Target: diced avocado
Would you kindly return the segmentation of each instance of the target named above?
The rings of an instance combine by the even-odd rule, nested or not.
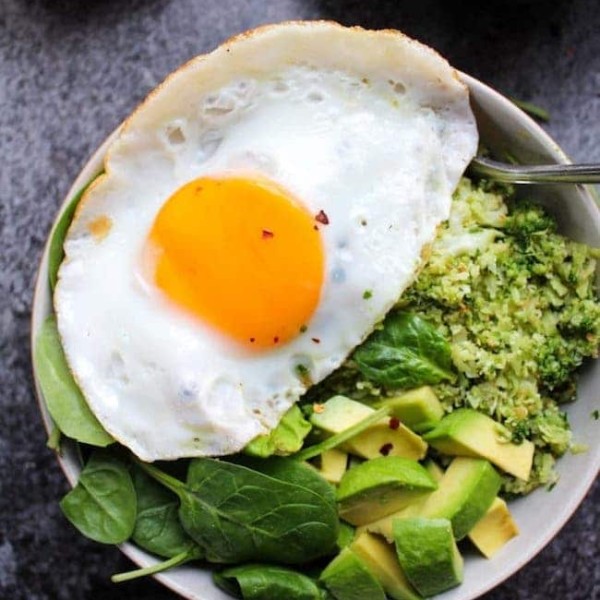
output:
[[[345,548],[325,569],[321,574],[320,581],[337,600],[385,600],[385,593],[382,587],[362,561],[349,548]]]
[[[472,409],[459,409],[443,418],[435,428],[423,436],[425,440],[442,453],[459,456],[481,457],[487,459],[504,471],[524,480],[528,480],[533,460],[534,446],[532,442],[526,440],[518,444],[510,442],[510,432],[504,427],[489,417]]]
[[[347,429],[370,415],[374,410],[366,405],[343,396],[338,395],[331,398],[319,407],[318,411],[315,409],[310,419],[314,426],[319,428],[328,433],[338,433]]]
[[[427,451],[427,444],[417,435],[394,418],[384,417],[382,421],[371,426],[342,445],[340,449],[367,459],[390,455],[419,460],[423,458]],[[341,432],[370,416],[375,411],[370,407],[342,396],[335,396],[323,404],[321,412],[314,412],[311,418],[312,424],[327,435],[333,435]]]
[[[505,501],[497,497],[493,502],[487,512],[476,524],[470,531],[468,536],[475,545],[487,558],[491,558],[495,553],[511,539],[519,534],[518,527],[514,521]]]
[[[333,484],[338,484],[346,471],[348,462],[348,454],[341,450],[335,448],[323,452],[320,456],[320,467],[319,472],[324,479]]]
[[[366,459],[361,458],[354,455],[349,455],[348,464],[347,470],[348,468],[348,470],[357,466],[363,463]]]
[[[444,518],[451,520],[455,538],[461,540],[483,516],[491,505],[501,485],[501,477],[487,460],[463,457],[457,457],[451,463],[438,484],[438,489],[427,496],[425,501],[416,503],[399,512],[369,524],[365,527],[369,531],[383,535],[389,540],[393,542],[392,521],[396,518],[424,517],[433,519]]]
[[[444,410],[441,404],[432,388],[428,386],[424,386],[409,391],[398,396],[388,398],[382,401],[378,406],[389,406],[393,409],[391,415],[396,417],[409,428],[418,432],[430,429],[444,417]]]
[[[453,536],[451,522],[445,519],[410,518],[412,519],[396,519],[393,524],[393,531],[397,553],[401,567],[409,580],[422,595],[429,597],[445,591],[460,584],[463,579],[463,559],[459,552]]]
[[[501,478],[490,462],[477,458],[457,457],[452,462],[438,483],[438,490],[429,495],[422,509],[420,516],[431,518],[446,518],[451,520],[455,538],[460,541],[486,512],[492,503],[501,486]]]
[[[351,546],[352,551],[359,557],[379,582],[388,596],[394,600],[420,600],[420,597],[407,579],[400,566],[394,548],[380,538],[368,532],[364,532],[355,539]]]
[[[347,447],[348,451],[354,452],[358,455],[367,459],[371,459],[381,456],[399,456],[414,460],[420,460],[426,455],[427,445],[420,437],[401,424],[395,429],[391,428],[389,418],[382,422],[374,425],[348,442]]]
[[[340,521],[337,538],[336,545],[340,551],[342,550],[353,542],[356,533],[355,528],[348,524]]]
[[[355,525],[362,525],[399,511],[425,494],[437,488],[437,484],[423,467],[418,462],[398,456],[387,456],[369,460],[347,471],[340,483],[337,492],[337,499],[339,503],[339,515],[345,520]]]
[[[415,498],[406,508],[395,513],[390,517],[363,525],[359,528],[358,532],[361,533],[365,531],[374,531],[382,535],[386,535],[390,541],[392,538],[391,524],[393,518],[398,515],[407,516],[417,515],[429,497],[430,493],[425,493]],[[423,465],[425,469],[436,483],[439,483],[444,474],[443,469],[431,459],[427,459]]]
[[[434,461],[431,459],[427,459],[424,463],[424,467],[434,480],[434,481],[439,482],[442,478],[444,474],[444,470]]]

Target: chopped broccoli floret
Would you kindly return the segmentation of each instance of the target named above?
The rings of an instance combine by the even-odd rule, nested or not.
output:
[[[600,252],[558,235],[555,220],[540,207],[512,196],[510,188],[480,183],[478,188],[465,178],[456,191],[449,220],[441,228],[428,261],[413,284],[400,299],[399,306],[422,316],[450,340],[452,357],[459,374],[456,382],[439,384],[434,388],[446,410],[467,406],[488,414],[509,428],[514,442],[531,439],[537,448],[531,480],[526,483],[506,478],[504,492],[519,494],[555,481],[554,458],[566,452],[571,440],[569,425],[557,404],[574,399],[576,386],[574,370],[588,357],[597,356],[600,337],[600,306],[595,289],[596,260]],[[381,395],[397,393],[373,385],[364,379],[350,360],[317,388],[315,394],[343,393],[363,401],[375,400]]]
[[[511,202],[510,213],[506,221],[505,230],[517,240],[527,245],[530,240],[532,235],[538,233],[553,233],[556,229],[556,223],[552,217],[546,213],[542,208],[527,201],[521,200]]]

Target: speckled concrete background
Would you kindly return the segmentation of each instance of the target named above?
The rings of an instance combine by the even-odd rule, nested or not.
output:
[[[233,34],[259,24],[293,18],[326,18],[375,28],[396,27],[442,51],[455,66],[495,86],[504,93],[541,104],[553,113],[548,129],[574,159],[600,162],[600,14],[598,0],[484,1],[473,3],[457,0],[214,0],[0,0],[0,382],[0,600],[108,599],[115,598],[175,599],[174,595],[151,580],[114,587],[108,576],[131,566],[118,550],[86,541],[69,526],[59,512],[57,501],[68,489],[52,455],[45,447],[45,438],[34,401],[29,364],[29,314],[36,265],[55,211],[76,173],[99,143],[170,70]],[[600,488],[597,484],[580,509],[556,540],[515,577],[486,596],[486,600],[515,599],[593,600],[600,598],[600,549],[598,544]]]

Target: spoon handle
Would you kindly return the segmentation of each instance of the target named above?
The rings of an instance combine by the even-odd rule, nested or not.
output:
[[[476,157],[470,164],[469,169],[472,174],[507,183],[531,184],[540,183],[600,183],[600,164],[564,164],[531,166],[521,165],[511,165],[494,161],[486,158]]]

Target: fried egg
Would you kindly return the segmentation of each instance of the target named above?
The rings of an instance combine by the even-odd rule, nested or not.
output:
[[[454,71],[437,53],[397,32],[373,32],[321,22],[272,25],[235,38],[208,55],[193,60],[170,76],[125,123],[105,157],[105,170],[84,195],[66,239],[65,254],[54,299],[60,333],[69,365],[90,407],[108,432],[144,460],[227,455],[241,450],[253,438],[270,430],[309,387],[336,369],[391,308],[414,277],[439,225],[448,217],[452,193],[477,147],[477,133],[466,90]]]

